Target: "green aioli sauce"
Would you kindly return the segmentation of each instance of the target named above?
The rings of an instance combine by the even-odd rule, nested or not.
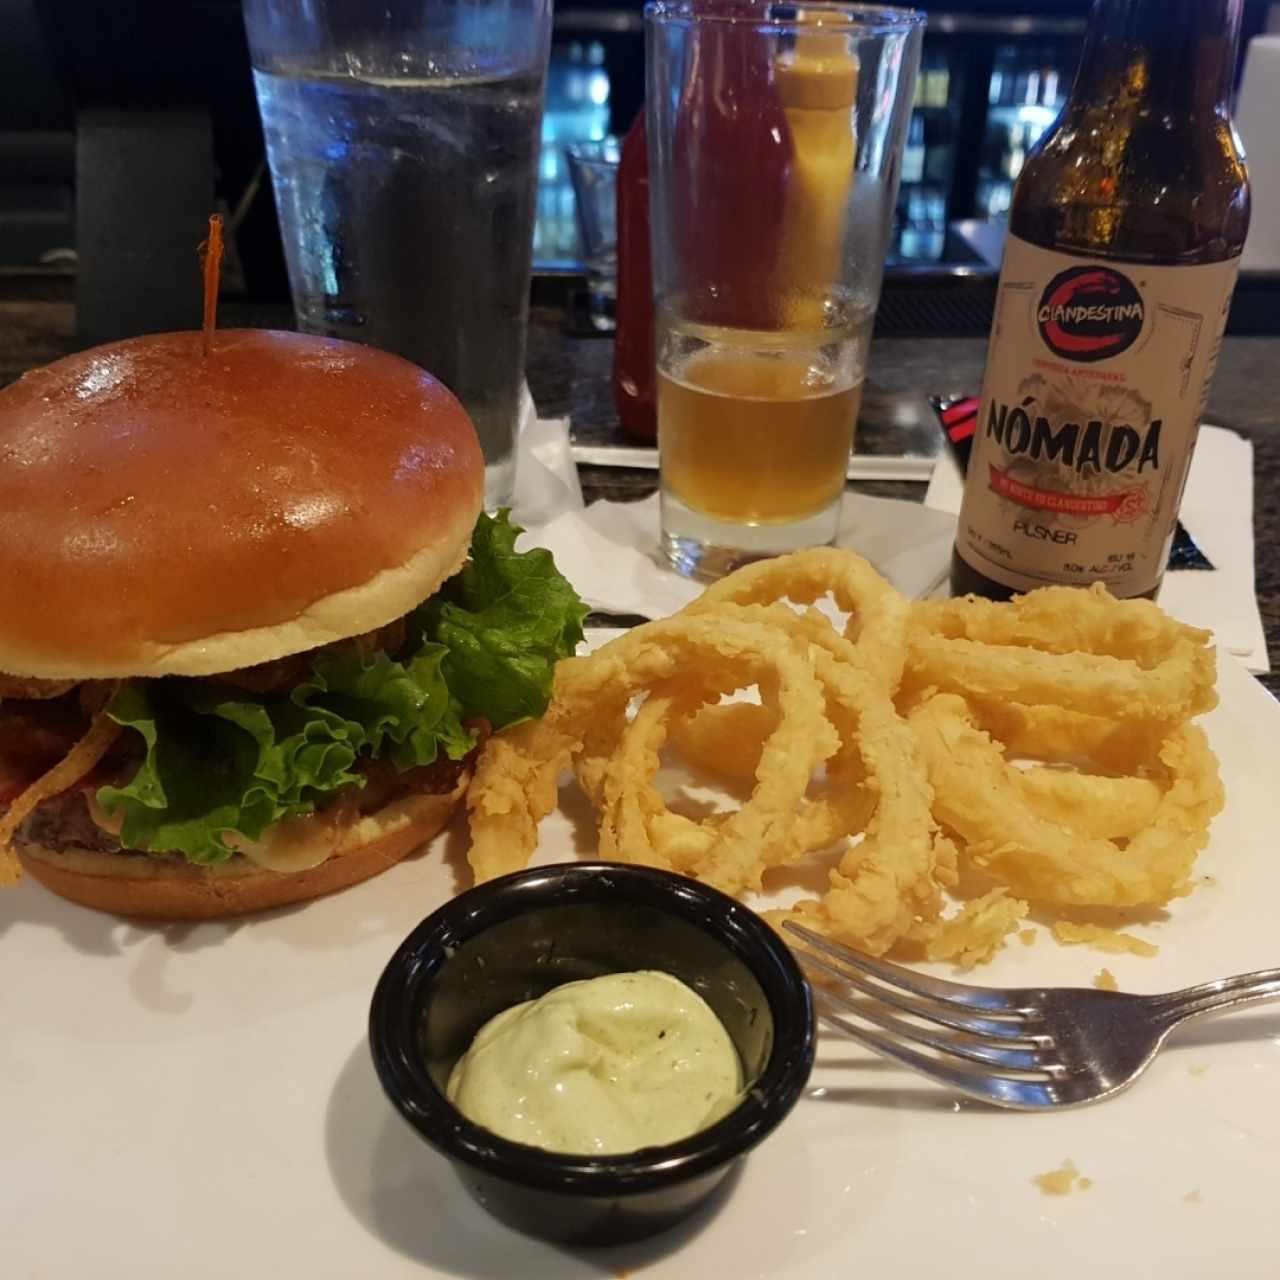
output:
[[[661,971],[636,971],[563,984],[540,998],[508,1008],[485,1024],[451,1073],[446,1095],[468,1119],[507,1139],[565,1154],[620,1154],[677,1141],[713,1124],[734,1108],[743,1090],[742,1067],[731,1038],[705,1001],[684,983]]]

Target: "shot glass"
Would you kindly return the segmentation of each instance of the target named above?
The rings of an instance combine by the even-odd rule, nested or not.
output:
[[[524,365],[541,120],[549,48],[551,0],[380,0],[242,0],[256,87],[298,326],[305,331],[359,341],[406,356],[440,378],[460,398],[476,425],[486,462],[486,505],[493,508],[511,500]]]
[[[598,332],[612,332],[616,326],[617,264],[617,224],[616,187],[620,156],[619,144],[613,137],[601,141],[573,143],[566,147],[565,153],[575,198],[575,208],[580,243],[587,277],[589,321]]]
[[[750,560],[834,541],[862,392],[870,336],[881,284],[925,18],[914,11],[839,3],[770,5],[751,0],[654,0],[646,6],[647,68],[646,126],[649,139],[663,551],[674,568],[687,575],[712,579]]]

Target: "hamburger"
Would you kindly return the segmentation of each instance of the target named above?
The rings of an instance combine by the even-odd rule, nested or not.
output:
[[[575,649],[586,610],[545,551],[515,552],[516,525],[482,514],[484,467],[474,428],[460,404],[437,380],[403,359],[352,343],[281,332],[220,330],[204,356],[199,332],[137,338],[89,350],[33,371],[0,393],[0,878],[17,879],[19,866],[56,893],[88,906],[140,917],[208,918],[278,907],[344,888],[388,868],[442,829],[465,792],[475,755],[488,733],[545,710],[555,663]]]

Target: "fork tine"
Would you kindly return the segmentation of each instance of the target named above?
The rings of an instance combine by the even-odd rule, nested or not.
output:
[[[958,1004],[1007,1016],[1036,1012],[1020,998],[1018,992],[960,984],[928,976],[834,943],[788,919],[782,927],[831,960],[870,975],[891,986],[950,1004]]]
[[[1006,1077],[958,1064],[952,1065],[931,1057],[877,1032],[856,1026],[831,1007],[825,992],[815,992],[815,1004],[822,1018],[865,1047],[929,1077],[966,1096],[1007,1108],[1027,1110],[1037,1110],[1061,1105],[1058,1090],[1054,1081]]]
[[[819,971],[875,999],[909,1014],[959,1032],[996,1041],[1014,1042],[1030,1046],[1045,1046],[1050,1042],[1047,1036],[1028,1029],[1025,1023],[1017,1020],[986,1018],[970,1013],[964,1008],[935,1001],[915,1000],[895,988],[868,980],[856,972],[839,968],[817,955],[799,951],[795,954],[801,966]]]
[[[1006,1071],[1035,1073],[1040,1079],[1062,1075],[1060,1065],[1041,1061],[1042,1048],[1029,1048],[983,1042],[964,1033],[957,1036],[950,1036],[904,1020],[876,1007],[868,1001],[858,1002],[836,991],[823,990],[823,1001],[834,1003],[859,1018],[883,1029],[911,1043],[926,1046],[950,1058],[957,1058]],[[1043,1049],[1051,1047],[1046,1043]]]

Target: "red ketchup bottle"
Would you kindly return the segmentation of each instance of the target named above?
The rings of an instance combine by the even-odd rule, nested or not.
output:
[[[617,244],[618,266],[613,389],[615,404],[623,430],[628,436],[651,444],[657,438],[651,254],[649,234],[649,187],[647,145],[643,109],[624,139],[617,178]]]
[[[679,305],[683,318],[712,326],[732,328],[777,328],[781,323],[780,295],[787,283],[776,279],[792,154],[790,130],[777,93],[773,49],[752,26],[768,17],[768,0],[695,0],[695,8],[701,16],[737,19],[697,26],[689,38],[692,70],[682,89],[672,143],[670,200],[674,208],[669,230],[683,294]]]
[[[776,267],[792,151],[789,129],[776,92],[771,51],[747,22],[708,24],[689,37],[696,69],[683,87],[674,142],[673,197],[680,209],[675,219],[673,249],[684,279],[697,284],[682,301],[687,317],[710,325],[766,328],[778,324],[779,309]],[[648,443],[656,439],[654,308],[649,225],[649,177],[644,112],[624,139],[617,186],[618,248],[617,321],[613,382],[615,401],[624,432]],[[752,19],[767,17],[766,0],[694,0],[699,14]]]

